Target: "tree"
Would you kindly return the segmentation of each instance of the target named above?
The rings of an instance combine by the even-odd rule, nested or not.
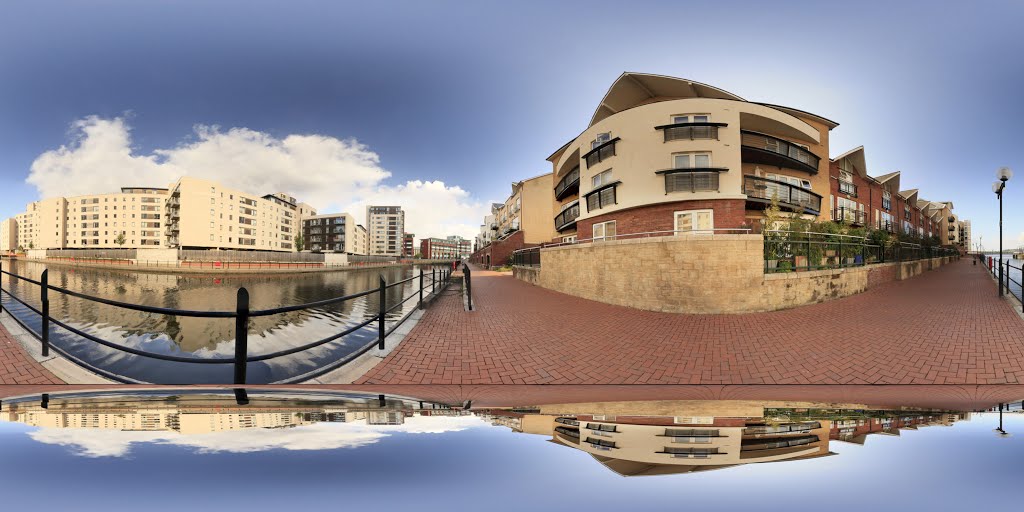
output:
[[[304,238],[301,234],[296,234],[294,238],[295,246],[297,251],[299,252],[303,251],[305,247],[305,243]]]
[[[29,248],[30,250],[34,249],[34,241],[30,241],[29,244]]]
[[[116,244],[123,247],[125,244],[127,240],[126,240],[124,232],[122,230],[115,239],[114,242]]]
[[[413,255],[414,260],[415,259],[422,259],[422,253],[418,251]]]

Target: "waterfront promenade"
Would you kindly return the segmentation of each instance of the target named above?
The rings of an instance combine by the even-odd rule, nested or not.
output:
[[[357,382],[372,384],[941,384],[989,384],[1024,383],[1024,321],[1007,302],[996,297],[996,286],[983,267],[965,259],[905,281],[883,284],[858,295],[789,310],[738,315],[689,315],[640,311],[577,298],[518,281],[509,274],[477,270],[473,271],[474,312],[465,312],[457,297],[445,297],[427,312],[403,343]]]
[[[21,346],[4,327],[0,324],[0,384],[63,384],[62,380],[58,378],[27,354]]]

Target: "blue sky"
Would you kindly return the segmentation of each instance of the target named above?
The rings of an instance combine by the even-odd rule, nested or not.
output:
[[[315,449],[317,445],[332,446],[331,437],[344,437],[349,425],[330,424],[317,431],[310,426],[279,431],[281,436],[299,437],[303,431],[319,432],[313,442],[266,444],[263,449],[251,450],[252,445],[208,447],[209,443],[188,446],[188,441],[138,442],[128,452],[113,456],[86,457],[68,440],[42,437],[46,430],[0,422],[0,442],[5,447],[0,462],[0,478],[10,490],[3,503],[11,510],[109,509],[112,496],[125,503],[145,503],[148,510],[180,510],[186,503],[202,503],[204,509],[218,508],[266,510],[294,507],[296,503],[343,503],[346,508],[441,510],[526,510],[551,508],[542,504],[565,503],[587,510],[665,510],[680,507],[703,510],[789,510],[818,503],[831,511],[862,510],[901,504],[908,510],[963,510],[981,503],[999,510],[1019,500],[1020,460],[1024,453],[1024,416],[1008,415],[1005,427],[1013,436],[999,439],[991,430],[998,424],[996,414],[987,414],[949,428],[937,426],[902,432],[900,437],[870,436],[864,446],[832,441],[829,448],[838,455],[810,460],[748,465],[689,475],[623,478],[604,468],[585,453],[548,442],[549,437],[512,433],[504,427],[469,428],[441,433],[390,432],[352,447]],[[252,431],[225,433],[244,437]],[[142,433],[118,432],[126,438]]]
[[[105,190],[129,176],[161,184],[166,176],[151,170],[161,161],[231,176],[248,175],[239,185],[287,188],[315,199],[321,209],[357,209],[369,201],[408,201],[414,229],[472,235],[489,202],[504,199],[512,181],[550,171],[546,156],[582,131],[603,92],[625,70],[685,77],[720,87],[748,99],[791,106],[839,121],[830,141],[833,156],[863,143],[871,175],[901,170],[903,188],[919,188],[926,199],[951,201],[990,248],[996,239],[997,208],[990,186],[997,168],[1006,164],[1019,172],[1007,189],[1006,245],[1024,244],[1024,172],[1015,120],[1024,115],[1018,87],[1024,77],[1019,29],[1024,3],[1004,1],[939,4],[932,2],[776,3],[769,9],[759,2],[524,2],[419,2],[69,1],[5,1],[0,12],[0,218],[14,214],[44,191]],[[274,170],[275,156],[257,157],[234,170],[224,154],[280,142],[296,157]],[[34,161],[59,147],[39,167],[74,170],[26,182]],[[97,144],[75,152],[87,132]]]

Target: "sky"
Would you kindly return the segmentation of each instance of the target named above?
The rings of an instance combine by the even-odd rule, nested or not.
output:
[[[8,490],[4,503],[10,510],[108,510],[113,495],[121,503],[144,504],[147,510],[179,510],[191,503],[202,503],[204,509],[278,510],[295,506],[296,501],[311,504],[340,503],[351,509],[481,510],[534,510],[541,504],[571,503],[574,508],[589,510],[669,510],[683,504],[693,510],[792,510],[806,504],[825,504],[829,511],[877,509],[898,503],[911,510],[965,510],[982,503],[995,509],[1010,509],[1019,499],[1020,459],[1024,454],[1024,415],[1007,415],[1004,424],[1011,437],[996,437],[997,416],[989,412],[948,428],[936,426],[902,431],[900,436],[870,436],[864,446],[834,441],[829,444],[835,456],[799,461],[747,465],[694,474],[624,478],[603,467],[584,452],[550,443],[549,436],[517,434],[504,427],[492,427],[475,418],[419,418],[415,424],[398,427],[370,427],[345,424],[324,424],[290,429],[228,432],[189,436],[91,430],[38,429],[21,424],[0,422],[0,477]]]
[[[773,3],[725,1],[609,2],[386,1],[352,2],[13,0],[0,5],[0,217],[11,217],[40,196],[113,191],[124,183],[164,186],[181,174],[205,175],[253,192],[286,191],[324,211],[349,211],[362,220],[366,203],[399,203],[407,209],[407,230],[421,236],[474,235],[490,203],[505,200],[513,182],[551,171],[546,157],[582,131],[607,88],[624,71],[664,74],[711,84],[750,100],[785,105],[818,114],[841,123],[831,134],[832,157],[864,144],[869,175],[901,170],[901,188],[918,188],[927,200],[952,201],[960,217],[972,220],[974,240],[995,248],[998,235],[998,206],[990,185],[1001,165],[1018,170],[1005,191],[1005,245],[1024,245],[1024,160],[1019,149],[1024,38],[1018,37],[1024,3],[1011,1],[936,2]]]

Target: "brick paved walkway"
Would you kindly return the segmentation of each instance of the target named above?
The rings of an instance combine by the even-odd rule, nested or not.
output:
[[[63,384],[63,381],[59,379],[37,362],[27,355],[21,346],[8,332],[4,327],[0,324],[0,384]]]
[[[581,299],[520,282],[509,275],[480,270],[473,273],[475,312],[465,313],[457,297],[443,297],[426,314],[398,348],[357,382],[375,384],[498,384],[838,384],[983,384],[1024,383],[1024,321],[1004,302],[997,298],[995,284],[981,265],[973,266],[967,258],[903,282],[887,283],[852,297],[784,311],[738,315],[683,315],[640,311]]]

